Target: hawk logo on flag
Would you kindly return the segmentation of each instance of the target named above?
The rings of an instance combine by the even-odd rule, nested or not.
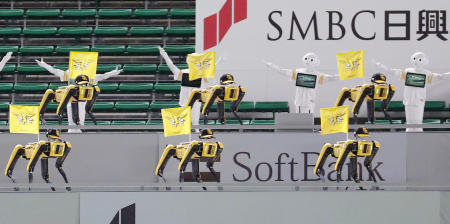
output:
[[[84,71],[88,69],[89,65],[93,62],[95,61],[89,59],[82,61],[84,60],[73,59],[74,68],[77,70],[79,70]]]
[[[189,54],[188,56],[189,78],[190,81],[201,78],[214,78],[215,72],[215,52],[213,51],[209,51],[201,54]]]
[[[347,133],[348,131],[349,117],[349,106],[345,105],[347,106],[342,106],[330,108],[321,108],[320,110],[321,124],[321,130],[322,128],[321,134],[324,135],[334,133],[341,133],[339,132]]]
[[[34,120],[33,117],[37,114],[32,114],[18,113],[13,114],[16,116],[19,123],[23,125],[32,125]]]
[[[170,122],[172,126],[176,127],[183,126],[185,122],[186,117],[173,117],[173,119],[170,119]]]
[[[20,133],[39,134],[39,106],[30,106],[14,105],[10,105],[9,119],[9,123],[10,133]]]
[[[353,78],[364,77],[364,50],[359,50],[361,51],[342,53],[338,53],[337,56],[337,62],[339,75],[341,80],[344,80]]]
[[[341,124],[344,120],[345,113],[342,113],[338,114],[333,114],[333,117],[329,118],[329,123],[330,125],[334,125]]]
[[[162,119],[163,117],[164,135],[165,137],[179,135],[190,134],[191,132],[191,107],[187,106],[187,107],[172,108],[166,109],[161,109]]]

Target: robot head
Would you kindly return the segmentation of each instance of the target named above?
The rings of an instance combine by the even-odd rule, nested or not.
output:
[[[234,77],[230,74],[225,74],[221,76],[220,79],[220,84],[224,85],[233,84],[234,82]]]
[[[46,136],[48,137],[46,138],[53,139],[59,139],[60,135],[60,131],[55,129],[52,129],[48,130]]]
[[[86,75],[82,74],[82,75],[77,76],[75,80],[76,85],[87,85],[89,82],[89,77]]]
[[[416,52],[411,56],[410,60],[412,64],[415,68],[422,68],[429,64],[429,60],[425,53],[421,52]]]
[[[216,138],[213,135],[213,131],[210,129],[206,129],[202,130],[200,135],[199,138],[202,139],[207,139]]]
[[[303,57],[303,62],[307,68],[312,68],[316,67],[320,65],[320,61],[318,57],[315,53],[310,52],[310,53],[305,54]]]
[[[385,84],[386,82],[386,77],[385,75],[380,73],[377,73],[373,75],[371,79],[371,82],[379,84]]]
[[[354,136],[357,138],[365,137],[369,137],[369,133],[367,129],[368,128],[359,128],[355,131]]]

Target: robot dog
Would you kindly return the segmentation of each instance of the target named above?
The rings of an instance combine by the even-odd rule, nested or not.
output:
[[[349,89],[344,87],[339,95],[339,96],[335,106],[342,106],[347,98],[348,99],[355,103],[353,107],[352,112],[356,119],[363,101],[367,101],[367,107],[368,119],[370,123],[375,123],[374,106],[374,102],[377,100],[381,100],[381,108],[386,118],[392,123],[391,118],[387,111],[390,102],[396,90],[394,86],[386,83],[386,76],[382,74],[373,74],[371,81],[374,84],[366,84]]]
[[[204,123],[206,126],[207,122],[209,113],[213,104],[217,102],[217,106],[218,116],[221,124],[225,124],[225,102],[231,102],[231,110],[234,115],[239,121],[242,126],[242,120],[237,114],[238,108],[245,94],[245,88],[238,86],[231,86],[234,82],[234,78],[231,74],[226,74],[221,76],[220,81],[220,85],[216,85],[212,87],[203,90],[195,89],[192,91],[187,103],[187,106],[192,106],[197,100],[204,103],[201,113],[205,116]]]
[[[23,158],[29,161],[27,167],[29,182],[31,184],[33,180],[33,174],[36,163],[41,159],[41,168],[42,176],[46,183],[50,183],[49,177],[48,166],[48,158],[57,158],[56,163],[56,167],[60,173],[66,183],[69,183],[65,173],[62,167],[65,160],[70,152],[72,147],[70,143],[59,138],[60,132],[59,130],[52,129],[47,132],[48,141],[42,141],[30,143],[24,146],[22,145],[16,145],[12,153],[8,163],[5,170],[5,175],[10,178],[13,183],[16,183],[15,178],[12,176],[14,168],[19,158]],[[71,190],[70,186],[65,188],[69,191]],[[18,190],[17,186],[14,190]],[[54,191],[54,187],[50,187]]]
[[[87,114],[89,115],[96,125],[96,120],[92,113],[93,106],[100,92],[100,88],[97,86],[88,86],[89,82],[89,79],[87,75],[79,75],[75,80],[76,85],[63,86],[54,91],[52,89],[48,89],[45,93],[41,101],[39,109],[40,116],[45,124],[44,115],[45,111],[46,112],[48,104],[51,102],[55,102],[59,103],[56,113],[58,117],[59,124],[62,124],[63,112],[66,107],[68,103],[71,103],[73,110],[72,114],[74,122],[78,125],[80,121],[78,113],[78,102],[87,101],[85,109]]]
[[[176,146],[172,145],[167,145],[160,159],[155,171],[156,176],[160,176],[166,183],[166,179],[163,177],[163,172],[166,165],[170,157],[177,158],[180,162],[178,167],[179,173],[184,173],[188,163],[191,162],[192,164],[192,173],[195,180],[200,183],[202,181],[199,170],[199,164],[201,159],[206,159],[207,164],[206,165],[212,174],[216,179],[217,182],[220,182],[216,172],[213,167],[214,163],[218,160],[224,148],[223,144],[220,142],[216,142],[208,141],[206,140],[214,138],[212,130],[206,129],[201,132],[200,139],[205,139],[205,141],[195,141],[190,142],[182,143]],[[180,175],[180,182],[183,182],[182,175]]]
[[[372,168],[372,162],[378,151],[380,147],[379,142],[370,140],[363,140],[359,138],[366,137],[370,138],[368,130],[365,128],[358,128],[354,135],[357,140],[340,141],[333,145],[329,143],[327,143],[323,146],[317,161],[314,169],[314,173],[323,179],[324,175],[323,167],[326,160],[329,155],[337,159],[334,169],[337,173],[337,182],[339,182],[341,178],[342,171],[346,158],[350,156],[350,165],[349,169],[350,175],[356,183],[359,183],[357,160],[358,157],[365,157],[364,164],[368,171],[370,178],[372,178],[375,183],[377,182],[374,173],[371,168]]]

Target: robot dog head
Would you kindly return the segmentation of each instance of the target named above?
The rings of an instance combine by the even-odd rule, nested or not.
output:
[[[356,138],[365,137],[369,137],[369,133],[367,129],[368,128],[359,128],[355,131],[354,135]]]
[[[385,75],[380,73],[377,73],[373,75],[371,79],[371,82],[379,84],[385,84],[386,82],[386,77]]]
[[[306,67],[312,68],[316,67],[320,65],[320,61],[318,57],[315,53],[310,52],[310,53],[305,54],[303,57],[303,63],[304,63]]]
[[[59,139],[60,133],[60,131],[55,129],[52,129],[48,130],[46,135],[48,139],[49,138],[54,139]]]
[[[234,77],[230,74],[225,74],[221,76],[220,79],[220,83],[223,85],[233,84],[234,82]]]
[[[82,74],[82,75],[77,76],[75,80],[75,83],[78,85],[85,85],[89,83],[89,77],[86,75]]]
[[[429,60],[425,53],[421,52],[417,52],[412,55],[410,60],[412,64],[415,68],[422,68],[429,64]]]
[[[200,135],[199,138],[202,139],[207,139],[216,138],[213,135],[213,131],[210,129],[206,129],[202,130]]]

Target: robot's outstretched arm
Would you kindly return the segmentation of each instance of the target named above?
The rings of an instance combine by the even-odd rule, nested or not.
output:
[[[62,123],[62,114],[67,105],[70,101],[71,97],[75,95],[76,91],[76,90],[75,86],[71,85],[69,86],[68,86],[67,90],[61,100],[58,106],[56,113],[58,115],[60,124]]]
[[[114,70],[107,72],[103,74],[96,74],[96,75],[92,83],[93,85],[97,85],[99,81],[102,81],[107,79],[111,77],[119,75],[123,70],[124,69],[118,69],[117,65],[116,68]]]
[[[48,104],[55,99],[55,94],[53,90],[51,89],[47,89],[40,103],[39,110],[40,117],[44,124],[45,124],[45,122],[44,115],[47,109]]]
[[[328,156],[333,153],[333,148],[331,144],[330,143],[326,143],[322,148],[315,166],[314,170],[314,174],[320,176],[325,174],[323,172],[322,174],[323,166]]]
[[[27,168],[29,179],[29,183],[32,183],[33,179],[33,174],[34,168],[40,158],[42,154],[46,149],[46,145],[44,141],[40,141],[37,146],[30,158],[29,162],[28,163]]]
[[[187,165],[192,159],[193,154],[199,149],[200,145],[199,143],[194,141],[194,142],[191,143],[188,149],[184,152],[178,167],[178,169],[180,172],[184,172],[187,166]]]
[[[388,119],[392,124],[392,120],[390,116],[387,111],[388,109],[389,104],[392,99],[392,98],[395,93],[396,89],[393,85],[389,85],[389,92],[387,98],[381,102],[381,108],[385,116],[385,119]]]
[[[186,106],[190,106],[192,108],[194,104],[196,101],[200,101],[201,99],[201,90],[199,89],[194,89],[190,94],[190,95],[186,104]]]
[[[94,90],[92,99],[90,101],[86,102],[85,109],[86,113],[87,113],[94,123],[96,125],[97,125],[95,117],[92,113],[93,108],[94,104],[96,101],[101,90],[100,89],[98,86],[94,86]]]
[[[231,110],[234,115],[239,121],[241,125],[243,124],[241,119],[236,112],[237,112],[240,104],[241,104],[242,100],[245,95],[246,91],[244,87],[239,86],[239,95],[237,100],[232,102],[231,105]]]
[[[158,47],[159,49],[160,54],[164,59],[167,65],[173,74],[174,76],[174,80],[181,80],[181,76],[182,72],[173,62],[170,58],[166,51],[161,47]]]
[[[2,71],[7,62],[11,59],[12,53],[13,52],[8,52],[2,59],[0,62],[0,71]]]
[[[327,74],[323,73],[322,73],[319,78],[319,84],[321,84],[321,85],[325,83],[331,82],[339,80],[339,76],[338,74],[332,75]]]
[[[367,168],[370,178],[373,179],[374,182],[377,182],[376,179],[375,175],[372,169],[372,162],[378,151],[380,147],[380,146],[379,142],[375,141],[373,141],[373,147],[371,155],[366,157],[364,161],[364,166]]]
[[[344,151],[340,153],[339,157],[337,159],[335,167],[335,171],[337,171],[337,181],[339,182],[341,178],[342,170],[344,164],[346,159],[347,158],[349,153],[355,150],[355,147],[357,147],[357,143],[350,143],[352,144],[348,144]]]
[[[216,172],[213,167],[215,162],[219,159],[222,152],[224,148],[223,144],[220,142],[218,142],[218,146],[217,148],[216,155],[213,157],[209,159],[208,158],[207,164],[206,164],[208,168],[212,174],[215,178],[217,182],[220,182],[219,178]]]
[[[25,151],[24,152],[24,147],[21,145],[16,145],[11,155],[6,167],[5,171],[5,175],[10,178],[13,183],[15,183],[15,180],[13,176],[12,176],[14,168],[18,159],[22,156],[24,155]]]
[[[352,114],[356,117],[359,113],[361,106],[364,102],[365,101],[367,96],[369,95],[372,90],[373,92],[373,85],[369,85],[365,84],[367,85],[363,85],[361,92],[357,98],[355,99],[355,103],[352,110]]]
[[[68,72],[58,69],[56,69],[53,67],[44,62],[42,58],[41,57],[41,61],[37,60],[34,61],[41,67],[44,68],[49,72],[60,78],[61,81],[68,81]]]
[[[351,94],[350,89],[346,88],[343,88],[340,93],[336,102],[335,106],[342,106],[346,100],[350,98],[351,96]]]
[[[279,74],[286,76],[294,80],[295,80],[296,70],[294,69],[285,69],[281,68],[277,65],[274,64],[270,62],[267,62],[263,60],[263,61],[266,65],[268,67],[275,71]]]
[[[384,73],[394,76],[395,76],[402,79],[402,76],[406,74],[405,73],[404,70],[400,69],[392,69],[385,65],[379,62],[372,60],[372,63],[379,69]]]
[[[174,156],[176,152],[176,148],[172,145],[167,145],[161,157],[155,170],[155,175],[162,177],[165,182],[165,180],[163,176],[163,173],[164,169],[170,157]]]

